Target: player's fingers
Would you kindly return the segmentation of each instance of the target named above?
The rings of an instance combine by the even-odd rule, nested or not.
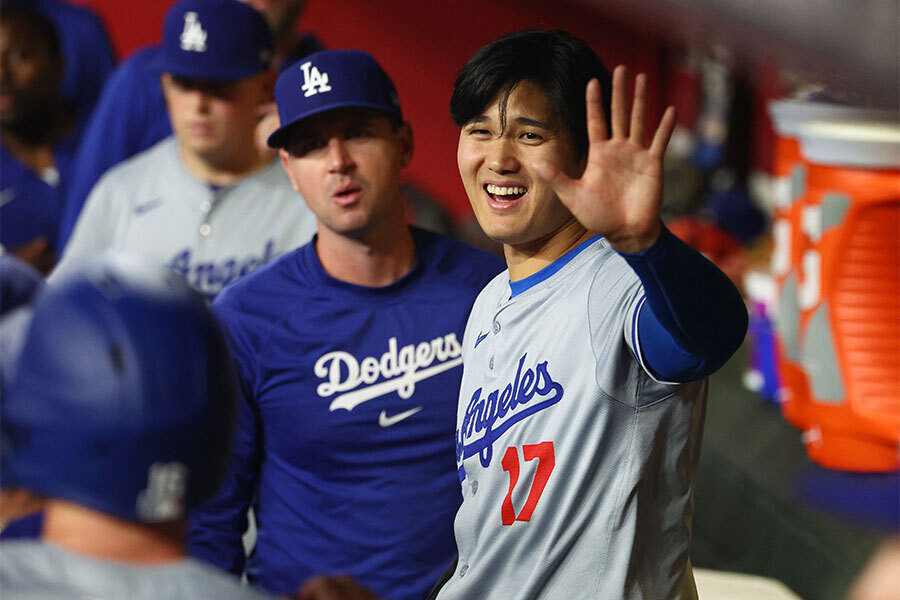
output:
[[[586,114],[589,144],[605,140],[607,136],[607,126],[605,116],[602,107],[602,93],[598,79],[594,78],[589,81],[586,88]]]
[[[646,75],[640,72],[635,79],[635,86],[634,97],[631,114],[631,121],[629,138],[632,142],[642,145],[644,140],[646,122],[647,102],[647,90]]]
[[[657,157],[662,157],[664,154],[676,124],[676,111],[673,106],[669,106],[666,110],[656,131],[649,150],[651,155]]]
[[[611,118],[612,138],[623,138],[627,137],[627,111],[626,107],[627,97],[625,86],[627,74],[627,68],[623,65],[618,65],[614,71],[613,75],[611,109]]]

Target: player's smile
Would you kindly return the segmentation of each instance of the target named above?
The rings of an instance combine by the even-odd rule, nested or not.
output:
[[[491,207],[496,210],[508,210],[515,206],[518,202],[528,191],[527,187],[520,185],[506,184],[486,183],[482,186],[488,198],[488,202]]]

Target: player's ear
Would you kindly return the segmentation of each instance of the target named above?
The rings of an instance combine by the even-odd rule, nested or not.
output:
[[[411,126],[408,122],[404,122],[398,127],[397,134],[401,144],[402,152],[402,167],[404,168],[408,166],[412,159],[414,151],[414,138]]]
[[[284,148],[280,148],[278,151],[282,166],[291,182],[293,190],[297,193],[300,193],[294,176],[291,169],[289,167],[290,153]]]

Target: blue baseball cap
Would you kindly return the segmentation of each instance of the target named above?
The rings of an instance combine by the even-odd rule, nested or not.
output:
[[[165,17],[163,28],[163,38],[158,59],[154,66],[160,72],[167,72],[174,76],[210,81],[231,81],[253,76],[269,68],[273,53],[273,37],[267,22],[259,12],[247,5],[236,0],[183,0],[174,4]]]
[[[402,114],[396,89],[390,78],[370,53],[359,50],[324,50],[310,55],[284,70],[277,80],[274,91],[281,127],[269,136],[267,142],[270,147],[279,148],[285,147],[289,140],[288,132],[291,126],[304,119],[323,112],[338,108],[350,107],[369,108],[384,112],[402,121]]]

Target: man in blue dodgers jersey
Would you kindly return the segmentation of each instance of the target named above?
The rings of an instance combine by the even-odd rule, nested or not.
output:
[[[308,241],[315,230],[315,218],[294,192],[277,161],[254,145],[258,106],[271,100],[274,73],[269,70],[273,37],[261,13],[235,0],[182,0],[169,9],[164,24],[162,48],[157,66],[175,134],[106,173],[93,190],[56,271],[64,271],[86,254],[107,248],[129,251],[168,265],[185,276],[193,287],[210,298],[226,285],[282,253]]]
[[[394,85],[371,55],[361,51],[337,50],[318,52],[283,72],[274,91],[282,127],[269,137],[293,183],[317,217],[318,233],[315,240],[228,287],[212,305],[228,334],[244,397],[232,468],[220,493],[191,516],[192,554],[237,573],[246,568],[241,539],[248,506],[253,506],[258,522],[257,544],[246,565],[249,581],[273,592],[289,591],[312,573],[346,573],[387,599],[421,599],[454,555],[452,520],[461,500],[453,455],[453,422],[461,372],[460,339],[475,294],[503,268],[498,258],[453,240],[407,226],[400,193],[401,171],[413,157],[412,130],[403,119]]]
[[[463,340],[464,371],[457,417],[457,457],[464,501],[454,523],[459,559],[434,592],[439,599],[640,599],[697,598],[689,560],[693,476],[697,465],[707,389],[706,376],[723,364],[741,342],[748,320],[740,295],[722,272],[667,231],[659,219],[662,196],[662,157],[674,124],[674,109],[667,110],[649,146],[645,144],[647,87],[644,75],[637,75],[633,108],[626,107],[626,69],[619,67],[612,78],[611,110],[600,105],[610,96],[610,77],[588,45],[564,32],[527,30],[504,37],[479,50],[459,73],[450,106],[453,119],[461,128],[458,155],[461,176],[475,213],[487,235],[503,243],[509,270],[495,278],[476,299]]]

